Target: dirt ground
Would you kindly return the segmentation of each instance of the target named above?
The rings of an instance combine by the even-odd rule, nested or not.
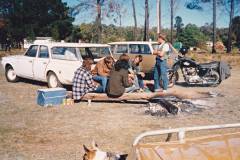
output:
[[[164,117],[155,117],[148,115],[144,115],[143,104],[101,103],[94,103],[89,107],[85,101],[71,106],[61,106],[45,108],[41,107],[36,104],[36,91],[40,88],[46,88],[46,84],[42,83],[35,83],[31,81],[21,81],[17,83],[8,83],[5,79],[3,68],[0,66],[0,159],[3,160],[41,160],[45,159],[52,160],[75,160],[82,159],[83,151],[82,145],[85,144],[89,145],[93,139],[96,141],[102,150],[106,151],[121,152],[130,154],[129,160],[133,158],[132,143],[135,137],[144,131],[170,128],[203,125],[230,123],[240,122],[240,67],[234,67],[232,70],[232,76],[217,87],[197,87],[175,86],[174,89],[182,90],[182,92],[188,92],[189,90],[206,91],[212,91],[220,93],[225,96],[206,99],[206,109],[201,112],[190,114],[181,114],[176,116]]]

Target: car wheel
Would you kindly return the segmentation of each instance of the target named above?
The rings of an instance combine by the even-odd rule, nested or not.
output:
[[[16,82],[20,79],[19,78],[16,74],[12,66],[7,66],[5,71],[5,75],[8,82]]]
[[[62,87],[62,85],[60,81],[59,82],[58,78],[55,73],[51,72],[50,72],[47,77],[48,87],[51,88]]]

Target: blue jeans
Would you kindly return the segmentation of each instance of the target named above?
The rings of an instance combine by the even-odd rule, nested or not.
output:
[[[141,75],[137,75],[137,76],[139,87],[143,89],[144,88],[144,84],[143,77]]]
[[[167,60],[157,60],[157,61],[154,68],[154,88],[155,90],[160,89],[160,80],[162,80],[163,86],[163,90],[167,90],[168,86],[167,68]]]
[[[95,90],[91,92],[95,93],[103,93],[103,86],[97,86],[99,87]]]
[[[96,75],[97,76],[93,76],[93,80],[101,84],[101,90],[98,86],[97,93],[105,93],[108,79],[107,78],[107,77]]]

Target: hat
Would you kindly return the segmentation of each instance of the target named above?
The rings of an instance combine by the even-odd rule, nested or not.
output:
[[[158,36],[158,38],[161,38],[166,41],[166,35],[162,33],[159,33]]]

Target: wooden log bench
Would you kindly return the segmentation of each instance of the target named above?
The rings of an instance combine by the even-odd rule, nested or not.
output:
[[[206,98],[210,96],[210,92],[200,92],[192,91],[188,90],[188,91],[179,90],[175,90],[171,89],[167,93],[159,92],[155,92],[145,93],[147,92],[139,93],[125,93],[121,96],[117,98],[112,98],[107,96],[107,94],[103,93],[87,93],[87,94],[83,96],[81,100],[86,101],[87,101],[89,106],[90,106],[92,101],[99,102],[125,102],[144,103],[153,102],[158,99],[162,100],[158,101],[162,107],[163,111],[163,112],[167,112],[173,114],[177,114],[179,110],[178,106],[173,105],[167,101],[167,97],[171,96],[182,99],[191,99],[202,98]],[[72,97],[72,93],[70,90],[68,93],[68,97]]]
[[[209,97],[209,96],[208,92],[192,92],[187,91],[187,92],[176,90],[171,90],[166,93],[160,92],[155,92],[145,93],[147,92],[139,93],[124,93],[121,97],[115,98],[108,97],[107,94],[103,93],[88,93],[82,97],[82,100],[88,101],[88,105],[91,105],[91,102],[94,101],[103,101],[112,102],[116,102],[137,101],[135,102],[142,101],[148,101],[152,99],[160,97],[173,96],[178,97],[176,98],[187,99],[204,98]]]

